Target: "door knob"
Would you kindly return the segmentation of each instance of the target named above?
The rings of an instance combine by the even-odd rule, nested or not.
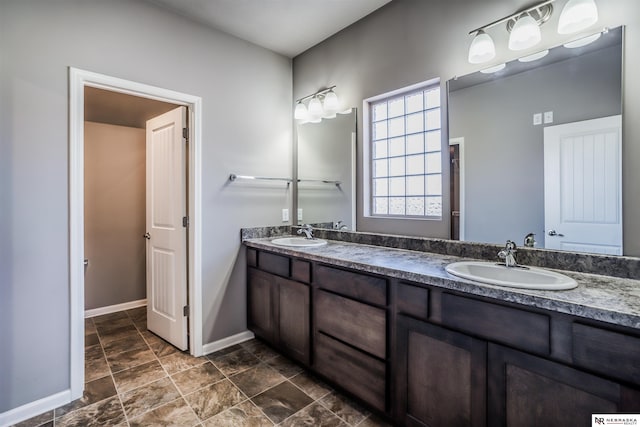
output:
[[[548,234],[549,236],[553,236],[564,237],[564,234],[558,233],[557,234],[556,230],[549,230]]]
[[[151,237],[149,232],[146,232],[143,236],[145,239],[150,240]]]

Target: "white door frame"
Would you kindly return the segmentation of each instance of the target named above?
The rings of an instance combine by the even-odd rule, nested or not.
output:
[[[459,181],[460,179],[459,188],[459,202],[460,206],[459,229],[459,240],[462,241],[465,239],[465,219],[466,215],[465,196],[465,149],[464,151],[465,141],[464,137],[457,137],[449,139],[449,145],[459,145]]]
[[[202,99],[196,96],[70,67],[69,72],[69,242],[70,274],[70,378],[71,400],[82,397],[84,386],[84,88],[88,86],[171,103],[189,107],[189,146],[188,209],[190,220],[188,235],[188,275],[190,353],[195,356],[203,355],[202,340],[202,328],[201,227],[201,147]]]

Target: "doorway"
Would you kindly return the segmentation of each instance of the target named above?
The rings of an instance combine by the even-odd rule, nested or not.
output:
[[[195,356],[202,356],[201,305],[201,171],[200,148],[201,144],[201,98],[191,95],[74,68],[69,68],[69,77],[70,103],[69,177],[70,267],[70,352],[71,368],[70,372],[71,400],[76,399],[82,396],[84,384],[84,210],[84,126],[85,88],[90,87],[183,106],[187,108],[189,125],[187,135],[189,141],[188,158],[189,167],[186,181],[189,218],[187,250],[189,254],[186,270],[189,278],[187,291],[191,302],[186,312],[189,317],[189,343],[190,353]]]
[[[451,214],[450,229],[450,238],[453,240],[464,240],[465,232],[465,184],[464,155],[464,137],[450,139],[449,148],[449,157],[450,161],[449,165],[450,189],[450,210]]]
[[[622,208],[622,115],[594,119],[551,126],[544,128],[544,186],[545,248],[612,255],[623,255]]]

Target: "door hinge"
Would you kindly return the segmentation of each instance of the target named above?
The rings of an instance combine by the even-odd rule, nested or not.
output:
[[[182,133],[183,138],[188,141],[188,128],[186,127],[184,127]]]
[[[183,227],[187,228],[189,225],[189,220],[188,216],[184,216],[182,222]]]
[[[183,308],[183,316],[188,317],[189,315],[189,306],[187,305],[186,304]]]

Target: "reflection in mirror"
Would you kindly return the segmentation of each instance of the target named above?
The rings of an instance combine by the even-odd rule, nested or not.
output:
[[[339,114],[334,118],[315,123],[310,122],[297,125],[298,156],[297,193],[298,207],[297,224],[333,224],[341,221],[337,228],[348,230],[355,230],[355,153],[356,127],[356,108],[345,114]]]
[[[561,46],[551,49],[547,56],[532,62],[513,61],[503,70],[494,74],[475,73],[449,81],[449,130],[452,159],[452,237],[475,242],[502,243],[511,238],[521,245],[528,233],[535,233],[535,247],[595,253],[622,254],[621,195],[621,135],[622,27],[606,32],[590,45],[572,49]]]

